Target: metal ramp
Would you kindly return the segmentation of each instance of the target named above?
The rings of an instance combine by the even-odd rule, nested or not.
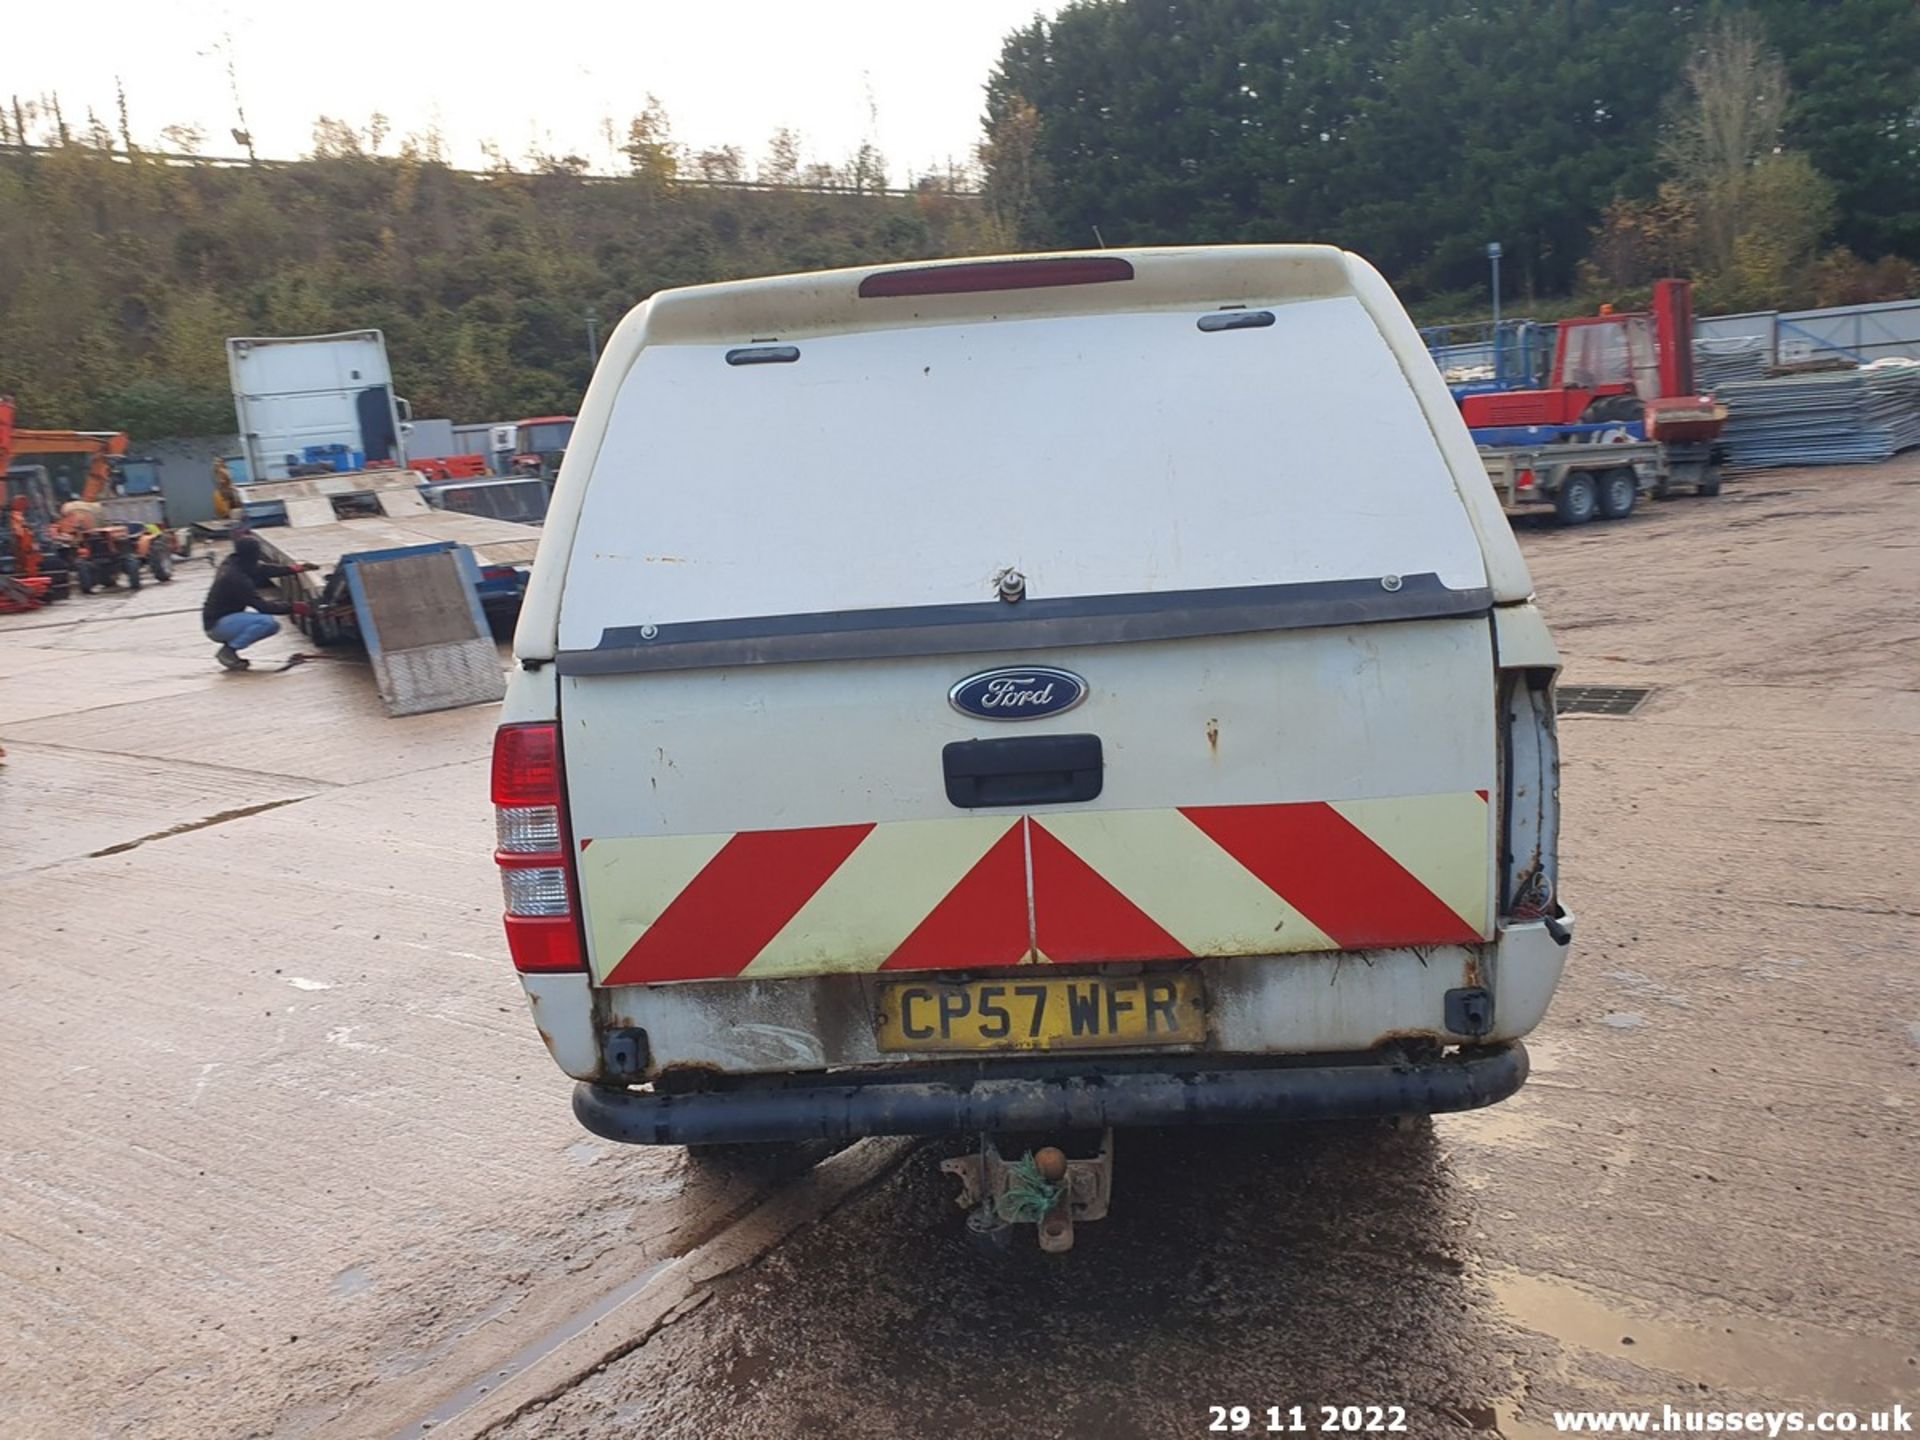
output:
[[[354,611],[388,715],[401,716],[501,700],[505,692],[505,676],[478,597],[479,571],[472,553],[465,545],[447,542],[341,556]]]

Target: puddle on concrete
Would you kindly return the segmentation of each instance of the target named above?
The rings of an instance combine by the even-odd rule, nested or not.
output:
[[[486,1376],[461,1389],[421,1419],[402,1427],[395,1440],[411,1440],[454,1418],[507,1381],[598,1322],[641,1291],[661,1273],[679,1262],[675,1259],[661,1261],[531,1341]]]
[[[1515,1097],[1486,1109],[1438,1115],[1433,1120],[1436,1136],[1448,1142],[1461,1142],[1493,1148],[1509,1147],[1544,1148],[1554,1143],[1555,1124],[1546,1118],[1526,1087]],[[1527,1037],[1530,1071],[1528,1085],[1551,1090],[1557,1083],[1550,1078],[1567,1057],[1567,1050],[1558,1040]],[[1468,1189],[1483,1189],[1488,1177],[1469,1166],[1461,1172]]]
[[[1573,1347],[1706,1384],[1710,1389],[1733,1391],[1819,1406],[1883,1407],[1912,1393],[1913,1350],[1888,1341],[1805,1326],[1743,1319],[1692,1324],[1631,1314],[1601,1298],[1565,1282],[1510,1270],[1491,1273],[1487,1282],[1500,1310],[1511,1323]]]
[[[1539,1148],[1551,1143],[1550,1133],[1552,1126],[1542,1117],[1536,1114],[1517,1098],[1481,1110],[1436,1116],[1434,1122],[1436,1131],[1446,1140],[1461,1140],[1488,1146],[1523,1146]]]

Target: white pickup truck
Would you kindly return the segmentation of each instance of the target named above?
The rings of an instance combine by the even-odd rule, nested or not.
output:
[[[1559,981],[1573,923],[1557,898],[1556,655],[1516,544],[1467,431],[1401,306],[1371,266],[1332,247],[1258,246],[1059,254],[810,274],[661,292],[632,311],[609,340],[560,473],[518,631],[492,776],[510,947],[539,1026],[589,1130],[620,1141],[688,1144],[1410,1114],[1485,1106],[1523,1084],[1525,1047]]]

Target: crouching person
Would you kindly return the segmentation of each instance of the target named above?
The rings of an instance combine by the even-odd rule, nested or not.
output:
[[[292,613],[293,606],[263,593],[263,588],[275,579],[319,568],[311,563],[293,567],[264,563],[259,539],[244,533],[234,539],[232,553],[220,564],[203,606],[203,628],[209,639],[220,643],[215,659],[228,670],[249,669],[249,662],[237,653],[279,631],[277,616]]]

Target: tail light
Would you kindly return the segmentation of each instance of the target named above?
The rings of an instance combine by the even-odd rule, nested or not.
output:
[[[1535,484],[1535,475],[1531,469],[1521,469],[1518,474],[1516,488],[1522,490],[1533,488]]]
[[[496,863],[500,870],[505,903],[505,928],[513,964],[521,972],[579,971],[585,968],[577,914],[576,889],[564,803],[557,725],[549,723],[503,725],[495,732],[491,788],[496,820]]]

